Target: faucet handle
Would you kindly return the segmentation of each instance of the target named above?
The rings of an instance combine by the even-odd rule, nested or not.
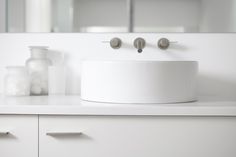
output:
[[[179,43],[176,41],[168,41],[170,40],[166,38],[163,38],[159,39],[157,44],[160,49],[164,50],[168,49],[171,43]]]
[[[146,43],[144,39],[142,38],[136,38],[134,41],[134,47],[138,49],[138,53],[141,53],[142,52],[144,47],[145,47]]]
[[[119,49],[121,47],[122,43],[121,39],[120,39],[116,37],[116,38],[111,39],[110,42],[110,46],[114,49]]]
[[[115,49],[119,49],[122,45],[122,42],[120,38],[114,37],[116,38],[112,38],[109,42],[108,40],[104,41],[101,42],[103,43],[110,43],[111,48]]]

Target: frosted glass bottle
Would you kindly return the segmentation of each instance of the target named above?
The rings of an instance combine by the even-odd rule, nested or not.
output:
[[[53,64],[52,63],[47,57],[48,49],[48,47],[40,46],[32,46],[30,47],[31,53],[31,58],[29,58],[26,62],[26,66],[28,69],[30,76],[30,94],[33,95],[48,95],[48,67]]]

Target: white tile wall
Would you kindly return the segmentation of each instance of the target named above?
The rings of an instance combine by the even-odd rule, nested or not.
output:
[[[27,47],[30,45],[45,45],[50,46],[52,52],[60,52],[65,53],[66,63],[68,67],[68,71],[67,94],[80,94],[80,64],[83,59],[116,59],[127,60],[131,59],[142,60],[195,60],[199,61],[199,95],[202,97],[208,96],[215,99],[226,100],[236,100],[236,34],[159,34],[155,33],[137,34],[129,34],[125,33],[121,34],[52,34],[46,34],[43,33],[39,34],[0,34],[0,68],[1,66],[0,78],[3,78],[3,70],[6,65],[24,65],[25,60],[29,57],[29,51]],[[174,44],[167,51],[163,51],[157,48],[157,40],[162,37],[166,37],[173,41],[178,41],[178,44]],[[147,42],[147,46],[141,54],[137,53],[133,46],[133,40],[137,37],[143,37]],[[122,49],[114,50],[109,47],[109,43],[104,43],[101,41],[108,41],[113,37],[118,37],[122,39],[123,43]],[[2,93],[2,85],[0,89]]]

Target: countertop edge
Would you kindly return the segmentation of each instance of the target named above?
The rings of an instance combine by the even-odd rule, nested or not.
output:
[[[195,102],[188,103],[170,104],[122,104],[102,103],[90,102],[86,101],[82,101],[79,96],[62,96],[48,97],[44,96],[42,97],[28,97],[10,98],[0,99],[0,115],[61,115],[94,116],[225,116],[236,117],[236,101],[217,101],[203,100]]]

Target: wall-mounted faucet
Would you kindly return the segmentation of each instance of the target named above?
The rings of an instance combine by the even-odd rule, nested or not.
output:
[[[143,38],[139,37],[135,39],[133,43],[134,47],[137,49],[138,53],[141,53],[145,47],[146,46],[146,42]],[[174,41],[173,42],[166,38],[162,38],[158,40],[157,45],[160,49],[164,50],[168,49],[171,43],[178,43]],[[109,41],[103,41],[103,43],[110,43],[110,47],[114,49],[118,49],[122,46],[122,42],[120,38],[114,37],[116,38],[113,38]]]
[[[146,43],[144,39],[139,37],[140,38],[136,38],[134,41],[134,43],[133,43],[135,48],[138,49],[138,53],[141,53],[142,52],[144,47],[145,47]]]

